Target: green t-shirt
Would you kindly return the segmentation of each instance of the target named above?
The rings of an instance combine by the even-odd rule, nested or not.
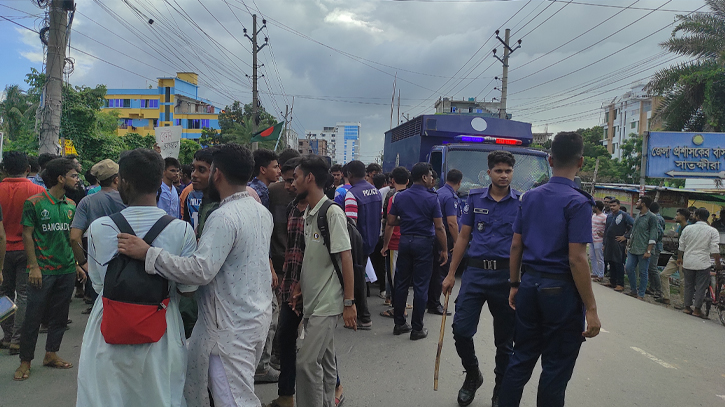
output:
[[[33,236],[35,252],[40,270],[43,275],[58,275],[75,273],[75,261],[69,235],[70,228],[76,208],[75,202],[65,197],[57,200],[46,191],[27,198],[24,204],[21,223],[23,226],[34,227]]]

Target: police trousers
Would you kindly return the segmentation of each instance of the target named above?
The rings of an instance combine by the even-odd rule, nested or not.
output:
[[[534,272],[526,272],[523,276],[516,298],[515,338],[513,354],[504,376],[499,395],[499,407],[514,407],[519,406],[524,387],[529,380],[540,356],[541,357],[542,371],[538,386],[537,407],[556,407],[564,405],[566,387],[570,379],[583,341],[584,321],[585,317],[583,304],[573,280],[554,279]]]
[[[468,267],[462,275],[460,291],[456,300],[456,306],[453,321],[453,333],[457,352],[466,371],[477,369],[479,364],[475,352],[473,337],[477,331],[483,305],[488,302],[488,308],[493,318],[494,338],[494,343],[496,347],[495,368],[495,381],[494,394],[498,394],[498,389],[502,381],[513,350],[513,341],[515,318],[515,313],[508,303],[510,288],[508,281],[509,273],[507,269],[497,270],[486,270],[474,267]]]
[[[394,320],[396,325],[402,325],[406,324],[405,310],[409,287],[413,284],[414,294],[413,309],[411,323],[413,330],[420,331],[423,327],[423,319],[428,297],[428,292],[433,264],[433,236],[402,235],[400,239],[396,271],[394,279],[395,294],[393,299],[394,313]]]

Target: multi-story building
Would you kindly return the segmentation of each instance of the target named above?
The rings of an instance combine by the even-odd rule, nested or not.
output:
[[[473,114],[481,116],[499,117],[500,102],[495,102],[477,101],[477,98],[471,98],[460,100],[455,100],[447,97],[443,97],[438,99],[435,103],[436,114]]]
[[[652,116],[661,102],[661,97],[652,96],[647,93],[643,84],[639,84],[634,86],[622,96],[616,98],[610,103],[601,107],[604,111],[603,136],[602,142],[613,158],[621,158],[621,151],[620,147],[628,138],[632,134],[641,135],[646,131],[659,129],[659,121],[652,122]]]
[[[360,147],[359,143],[361,122],[339,122],[333,127],[325,127],[321,130],[306,131],[306,136],[307,140],[317,140],[326,141],[327,150],[327,154],[320,155],[329,155],[335,163],[345,164],[350,161],[358,160]]]
[[[182,126],[182,138],[199,139],[203,128],[219,129],[218,118],[219,108],[215,106],[209,101],[199,97],[198,74],[190,72],[180,72],[174,77],[166,77],[158,78],[157,88],[141,89],[109,89],[105,97],[107,101],[103,109],[109,111],[115,110],[119,112],[119,127],[116,133],[120,136],[132,132],[144,135],[154,133],[154,127],[178,125]]]
[[[543,133],[532,133],[533,137],[533,143],[536,144],[542,145],[548,141],[549,141],[552,135],[552,133],[545,132]]]
[[[318,139],[305,139],[298,141],[298,151],[302,154],[313,154],[323,156],[328,156],[328,144],[326,140]]]

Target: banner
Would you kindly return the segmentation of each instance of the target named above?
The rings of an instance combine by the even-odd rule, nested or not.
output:
[[[182,126],[167,126],[165,127],[154,127],[156,143],[157,143],[161,150],[161,156],[164,158],[169,157],[178,158],[180,149],[180,143],[182,132]]]
[[[75,148],[72,140],[66,139],[65,140],[65,146],[64,144],[65,154],[63,155],[76,155],[78,154],[76,148]]]

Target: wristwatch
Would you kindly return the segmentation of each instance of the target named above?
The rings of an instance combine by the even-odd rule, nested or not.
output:
[[[354,300],[352,299],[344,299],[344,307],[350,307],[354,305]]]

